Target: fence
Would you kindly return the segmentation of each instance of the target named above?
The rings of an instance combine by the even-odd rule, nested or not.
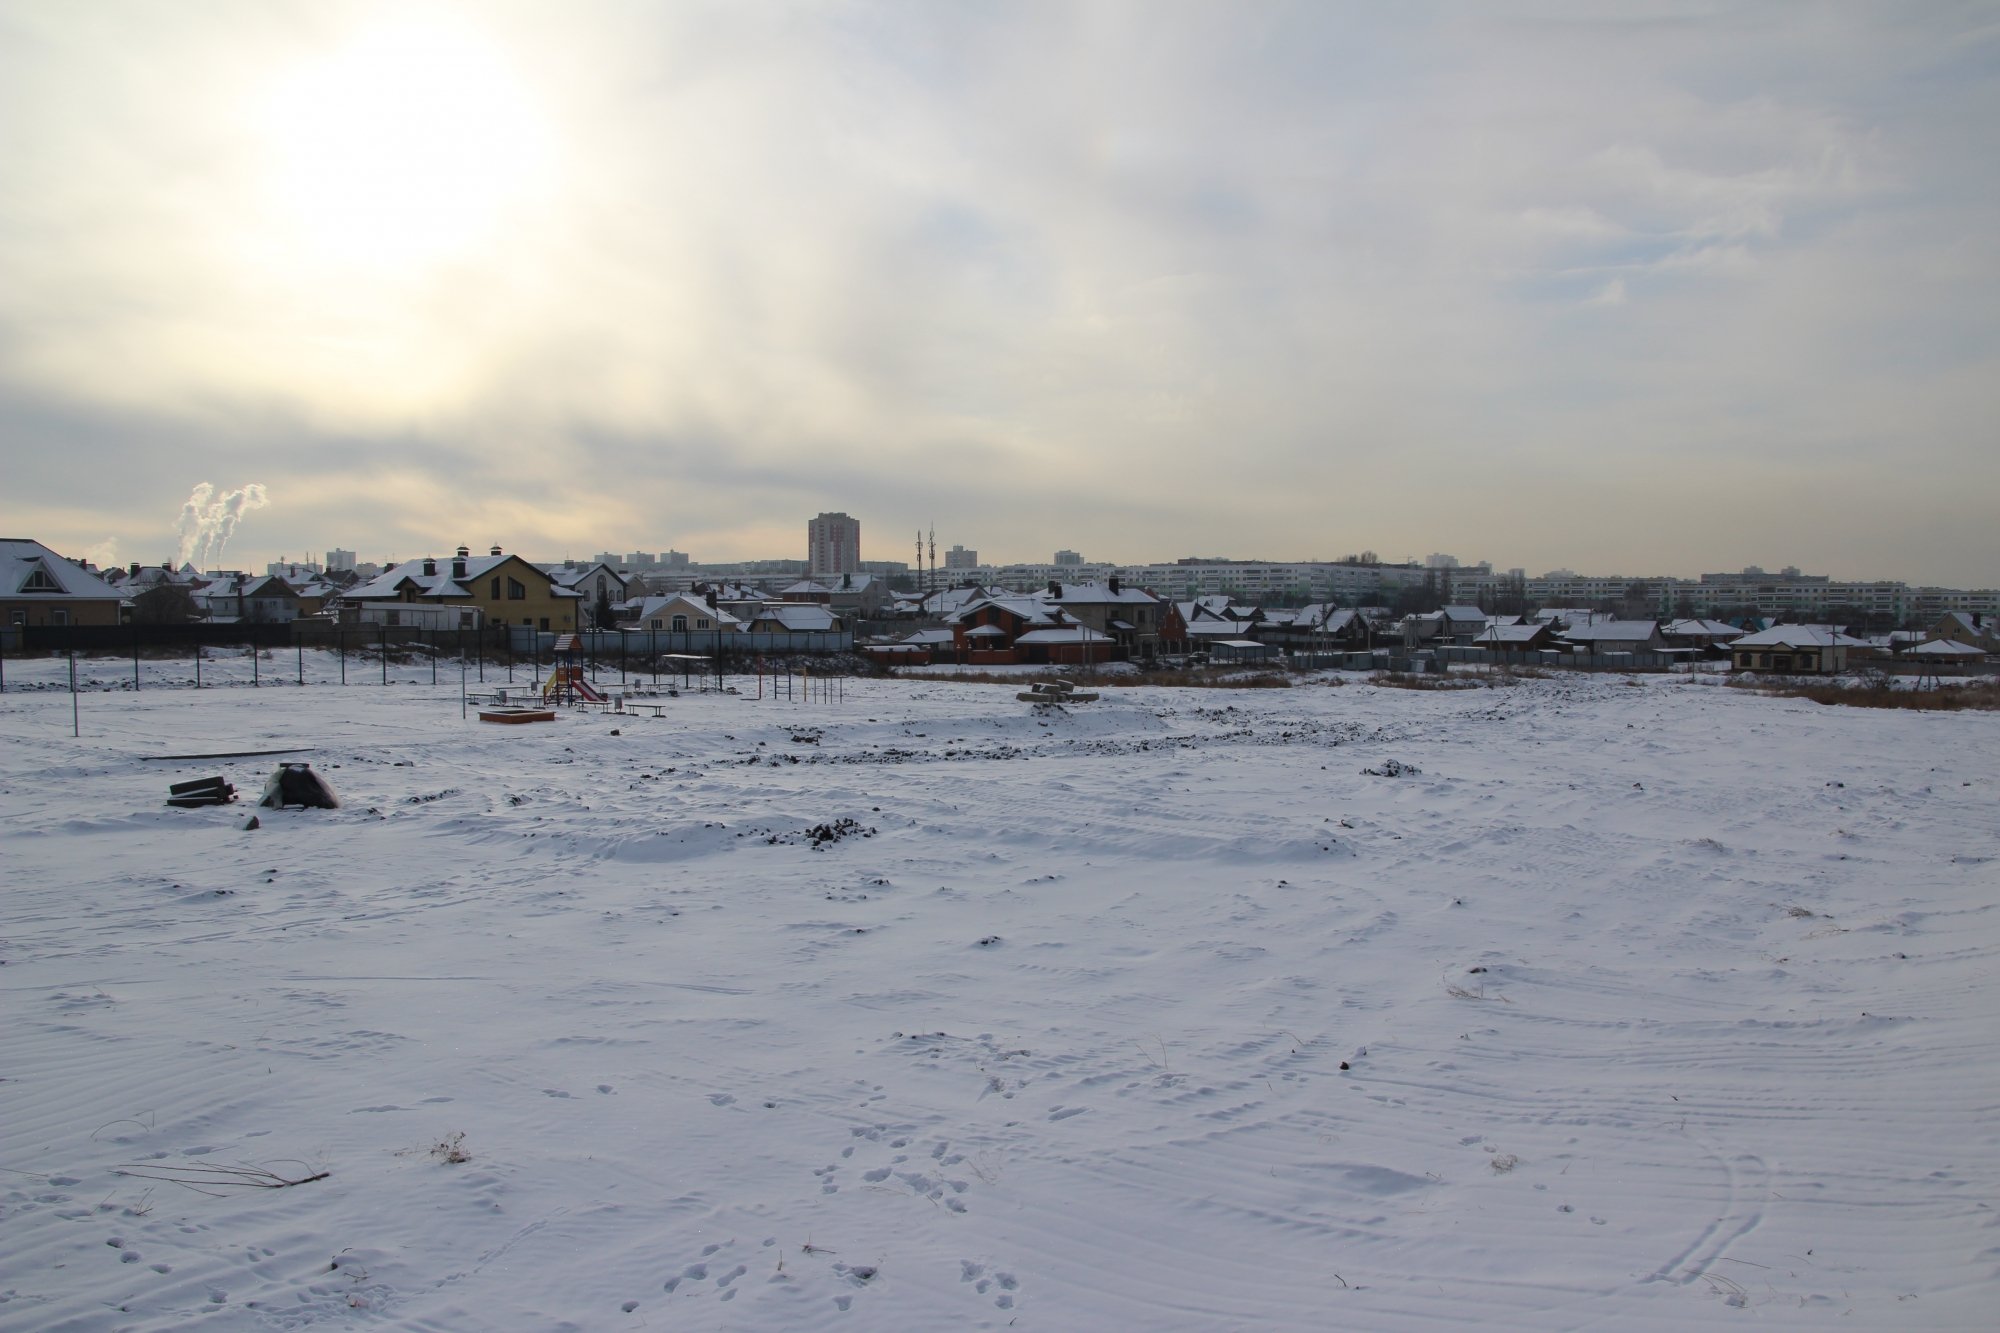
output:
[[[554,635],[524,627],[432,628],[305,620],[281,623],[7,627],[0,631],[0,691],[6,688],[6,659],[36,656],[128,657],[132,665],[131,689],[144,688],[143,662],[187,661],[196,688],[217,682],[204,679],[204,664],[239,655],[249,661],[251,686],[285,681],[351,684],[389,681],[391,661],[426,666],[432,683],[445,683],[439,664],[464,661],[467,679],[481,684],[538,680],[554,661]],[[749,659],[842,653],[852,650],[851,633],[697,633],[593,631],[578,636],[589,680],[710,676],[753,671]],[[333,654],[333,663],[308,658],[307,649]],[[292,657],[291,662],[270,662],[273,654]]]

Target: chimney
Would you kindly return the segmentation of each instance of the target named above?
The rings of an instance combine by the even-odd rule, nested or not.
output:
[[[437,563],[435,559],[427,558],[423,563],[423,571],[426,576],[435,576],[437,572]]]
[[[1111,594],[1116,595],[1120,594],[1122,590],[1121,581],[1117,575],[1111,575],[1108,581],[1108,587]]]
[[[711,589],[705,595],[705,599],[708,606],[712,609],[717,608],[717,593]]]
[[[465,548],[461,547],[452,564],[452,576],[455,581],[464,581],[467,577],[467,561]]]
[[[496,543],[491,546],[489,554],[495,557],[501,556],[503,553],[501,546]]]
[[[135,578],[140,574],[141,566],[139,562],[133,560],[129,567],[129,573],[131,577]]]
[[[1048,594],[1053,597],[1060,598],[1063,592],[1062,584],[1058,581],[1051,579],[1048,584]]]
[[[456,555],[457,559],[462,561],[469,558],[469,548],[462,544],[457,548]]]

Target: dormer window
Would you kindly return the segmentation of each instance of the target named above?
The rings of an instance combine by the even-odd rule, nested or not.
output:
[[[61,593],[63,589],[46,570],[38,565],[23,584],[20,591],[25,593],[40,592]]]

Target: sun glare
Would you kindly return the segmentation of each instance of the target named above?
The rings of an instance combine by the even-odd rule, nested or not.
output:
[[[376,29],[283,79],[273,91],[261,118],[272,158],[268,179],[279,212],[317,259],[346,267],[406,274],[471,254],[500,234],[512,213],[548,189],[552,157],[547,126],[525,87],[491,45],[472,32],[434,23],[407,23]]]

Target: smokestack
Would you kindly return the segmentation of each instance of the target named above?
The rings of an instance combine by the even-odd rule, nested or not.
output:
[[[1047,591],[1050,596],[1060,598],[1063,592],[1062,583],[1053,579],[1049,581]]]
[[[1114,575],[1109,577],[1108,583],[1109,591],[1114,595],[1120,594],[1121,590],[1121,581],[1118,576]]]
[[[437,564],[434,558],[426,558],[423,563],[423,571],[426,576],[435,576],[437,572]]]

